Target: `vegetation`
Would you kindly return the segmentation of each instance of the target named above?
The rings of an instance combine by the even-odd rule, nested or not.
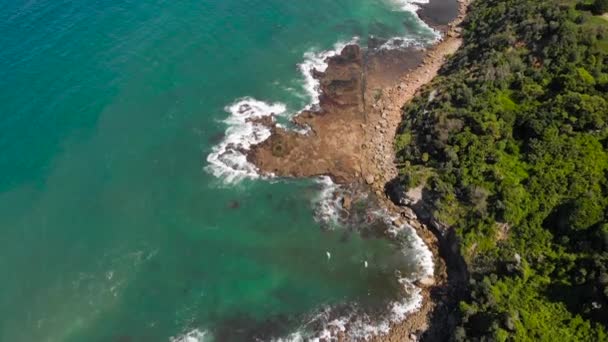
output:
[[[600,15],[608,12],[608,0],[595,0],[593,4],[593,5],[592,9],[595,14]]]
[[[476,0],[464,25],[464,45],[448,62],[437,79],[404,110],[404,118],[395,143],[403,186],[412,186],[424,174],[427,202],[438,220],[456,229],[460,242],[460,248],[470,271],[469,295],[460,305],[460,324],[453,335],[456,340],[577,341],[607,341],[608,305],[608,22],[568,1],[550,0]],[[597,0],[592,7],[603,6],[607,1]]]

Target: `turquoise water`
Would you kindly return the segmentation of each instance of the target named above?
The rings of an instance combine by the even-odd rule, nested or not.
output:
[[[314,217],[313,203],[321,191],[314,181],[273,181],[250,179],[229,183],[207,171],[207,155],[224,139],[228,114],[223,108],[245,96],[284,104],[290,114],[311,102],[298,67],[306,52],[330,49],[335,42],[373,35],[382,37],[405,36],[420,40],[433,36],[411,13],[402,11],[388,0],[234,0],[134,1],[0,0],[0,271],[0,341],[167,341],[190,331],[207,332],[206,338],[222,341],[248,341],[254,337],[277,338],[303,328],[301,323],[324,307],[357,302],[361,308],[381,308],[398,296],[395,268],[408,268],[398,247],[382,239],[366,239],[339,229],[324,231]]]

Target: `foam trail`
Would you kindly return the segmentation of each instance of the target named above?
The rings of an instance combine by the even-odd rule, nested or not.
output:
[[[342,191],[342,187],[336,184],[327,176],[323,176],[316,179],[317,184],[321,185],[321,190],[316,198],[312,202],[315,222],[316,221],[327,228],[335,227],[341,223],[340,216],[342,210],[342,206],[339,195]]]
[[[347,341],[367,341],[379,336],[387,335],[393,325],[404,321],[411,314],[419,310],[423,304],[423,298],[421,289],[415,286],[415,282],[426,277],[432,277],[434,272],[434,265],[431,252],[413,228],[406,224],[398,228],[398,235],[401,235],[403,243],[401,250],[408,258],[412,257],[414,262],[419,266],[416,271],[411,274],[400,276],[396,279],[403,289],[403,295],[401,299],[388,304],[382,315],[372,317],[355,305],[350,305],[349,313],[343,314],[336,314],[344,311],[339,308],[326,307],[318,312],[306,323],[295,332],[285,337],[273,340],[273,342],[296,342],[311,341],[315,342],[328,341],[337,341],[344,337]],[[311,331],[307,326],[322,326],[317,330]]]
[[[428,4],[430,0],[389,0],[395,6],[397,10],[412,13],[417,18],[420,25],[432,32],[432,38],[427,41],[423,42],[406,37],[394,37],[390,39],[380,47],[380,49],[387,50],[403,48],[412,46],[420,48],[423,48],[426,44],[438,42],[441,38],[441,33],[432,28],[418,16],[417,12],[420,8],[419,5]]]
[[[320,86],[320,82],[314,77],[313,72],[315,70],[319,72],[325,72],[328,66],[327,59],[335,56],[341,53],[345,46],[352,44],[356,44],[358,41],[358,37],[355,37],[347,42],[338,42],[334,44],[333,49],[319,52],[314,50],[310,50],[304,54],[304,60],[298,67],[304,78],[304,88],[312,102],[303,109],[308,110],[315,108],[319,104]]]
[[[253,122],[254,120],[273,115],[279,115],[285,112],[286,108],[284,104],[279,103],[269,104],[246,96],[224,109],[231,115],[224,122],[228,125],[223,141],[213,147],[212,151],[207,158],[209,165],[205,168],[216,177],[221,178],[227,183],[234,183],[246,178],[259,178],[257,167],[247,161],[247,153],[253,145],[261,143],[271,135],[270,129],[262,124]]]
[[[433,255],[431,251],[422,239],[416,232],[415,229],[408,224],[403,224],[405,225],[401,228],[407,232],[407,248],[402,249],[404,253],[408,258],[408,260],[414,260],[418,266],[418,271],[416,275],[417,279],[429,278],[434,276],[434,270],[435,266],[433,260]]]
[[[203,342],[210,341],[212,340],[209,335],[207,331],[202,331],[198,329],[195,329],[191,331],[179,336],[170,338],[170,342]]]
[[[281,115],[286,113],[286,106],[280,103],[270,104],[246,96],[224,109],[231,114],[224,122],[228,125],[224,140],[213,148],[207,159],[209,164],[205,169],[218,178],[223,179],[225,183],[236,183],[244,179],[260,178],[257,168],[247,161],[247,153],[252,145],[259,144],[271,136],[270,128],[249,121],[272,115]],[[346,45],[357,42],[355,38],[350,42],[344,43],[340,42],[335,44],[332,50],[320,52],[309,51],[304,54],[304,61],[298,66],[304,77],[304,88],[311,101],[303,110],[310,109],[319,104],[320,84],[313,76],[313,69],[322,72],[326,70],[328,65],[326,59],[339,54]],[[307,134],[311,130],[308,126],[294,130],[301,134]],[[278,127],[286,128],[278,123]]]
[[[419,5],[425,4],[429,4],[429,0],[391,0],[394,4],[394,5],[398,6],[400,10],[415,13],[419,9]]]
[[[386,209],[372,211],[372,215],[390,227],[389,231],[400,244],[400,251],[409,265],[408,269],[412,269],[411,273],[398,275],[396,281],[401,285],[403,294],[400,300],[389,303],[381,315],[372,317],[367,313],[353,305],[347,314],[336,315],[337,308],[328,308],[318,313],[311,321],[289,336],[276,340],[276,342],[327,341],[337,340],[340,335],[345,336],[347,340],[366,341],[374,337],[388,334],[392,325],[402,322],[411,314],[419,310],[423,304],[422,290],[415,285],[416,281],[434,277],[434,265],[432,252],[418,235],[415,229],[407,223],[396,227],[393,223],[397,218],[390,215]],[[322,224],[332,227],[340,226],[343,222],[340,215],[343,210],[341,198],[348,189],[336,184],[328,177],[319,177],[316,182],[323,187],[317,198],[313,200],[315,219]],[[316,326],[322,326],[320,330],[311,331],[305,328],[312,323]]]
[[[259,178],[258,169],[247,161],[247,152],[251,146],[261,143],[270,136],[270,130],[262,125],[248,122],[247,119],[258,118],[273,114],[277,115],[284,114],[286,110],[285,105],[279,103],[269,104],[246,96],[225,109],[232,115],[224,121],[229,125],[226,131],[226,138],[219,144],[215,146],[207,158],[209,165],[205,168],[216,177],[223,179],[227,183],[235,183],[246,178]],[[314,71],[325,72],[328,66],[327,59],[339,54],[346,45],[358,43],[359,38],[355,37],[347,42],[337,42],[331,50],[321,51],[311,50],[305,53],[303,62],[297,65],[304,79],[303,87],[311,102],[302,110],[313,110],[318,108],[320,92],[320,82],[314,76]],[[396,49],[411,46],[417,46],[422,47],[431,42],[439,40],[441,35],[420,20],[423,25],[434,33],[433,39],[423,42],[408,37],[395,37],[390,39],[382,45],[380,49]],[[400,10],[416,13],[417,5],[428,2],[430,0],[390,0]],[[305,134],[310,132],[310,127],[295,128],[296,133]]]

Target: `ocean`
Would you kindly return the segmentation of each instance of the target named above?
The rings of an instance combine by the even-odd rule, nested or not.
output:
[[[95,1],[41,0],[0,0],[0,276],[0,341],[165,341],[180,342],[213,341],[299,341],[331,336],[348,324],[353,340],[387,331],[388,326],[416,308],[421,299],[411,280],[432,271],[431,254],[411,229],[405,229],[397,242],[362,234],[335,221],[337,205],[332,194],[341,188],[326,178],[301,180],[260,177],[241,151],[269,134],[250,124],[246,118],[276,113],[283,121],[317,102],[316,84],[309,71],[324,68],[323,59],[353,40],[364,44],[369,37],[385,38],[402,37],[405,44],[426,44],[436,39],[436,33],[417,18],[412,3],[395,0],[117,0]]]

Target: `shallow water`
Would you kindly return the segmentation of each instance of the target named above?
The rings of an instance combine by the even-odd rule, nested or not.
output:
[[[324,188],[313,180],[274,181],[236,177],[210,170],[207,156],[226,139],[231,117],[225,108],[245,97],[283,105],[287,116],[315,101],[298,66],[312,55],[354,38],[406,36],[420,42],[433,38],[433,33],[399,5],[388,0],[319,0],[293,1],[270,0],[102,1],[0,0],[0,155],[0,332],[1,341],[169,341],[171,337],[185,341],[188,331],[193,339],[248,340],[255,336],[270,339],[313,328],[302,324],[326,307],[355,303],[364,310],[382,309],[401,295],[395,269],[407,274],[417,269],[412,257],[403,255],[402,247],[381,239],[365,239],[341,229],[323,230],[314,216],[314,203]]]

